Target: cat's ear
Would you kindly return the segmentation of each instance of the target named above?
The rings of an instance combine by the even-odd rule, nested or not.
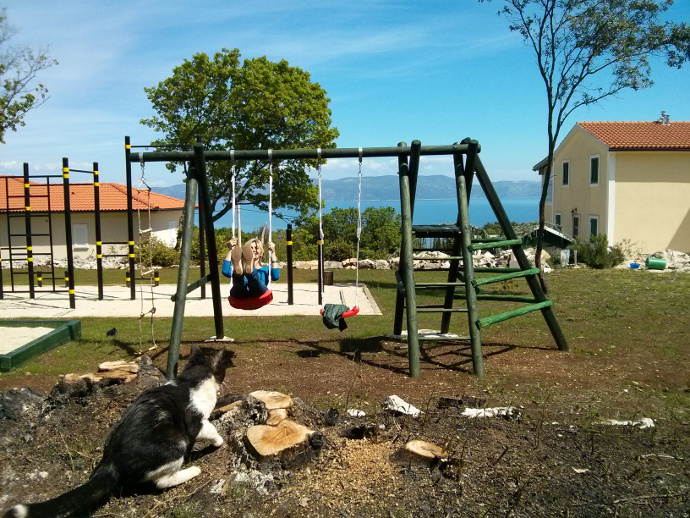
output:
[[[197,355],[202,353],[201,349],[198,344],[193,344],[191,348],[190,356],[192,356]]]
[[[225,349],[221,349],[214,355],[213,360],[214,370],[217,366],[221,366],[227,368],[232,366],[232,358],[234,357],[234,353]]]

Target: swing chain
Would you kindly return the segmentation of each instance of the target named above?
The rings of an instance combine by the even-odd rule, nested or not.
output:
[[[141,181],[137,189],[137,213],[139,237],[139,270],[142,278],[148,276],[150,292],[151,307],[148,311],[144,311],[144,291],[142,283],[139,283],[140,291],[139,341],[141,352],[142,346],[142,320],[147,314],[151,315],[150,326],[151,324],[151,333],[152,349],[157,347],[154,334],[154,322],[153,317],[156,311],[153,288],[155,284],[153,262],[153,244],[151,206],[151,189],[146,180],[144,155],[140,152]],[[141,214],[141,196],[142,186],[147,193],[147,213],[148,225],[146,229],[142,229]],[[141,239],[144,234],[148,247],[148,270],[144,272],[143,244]]]

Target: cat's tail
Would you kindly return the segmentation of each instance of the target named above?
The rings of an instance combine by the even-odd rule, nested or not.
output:
[[[41,518],[71,516],[75,517],[90,516],[90,511],[104,504],[119,484],[119,477],[115,466],[109,463],[99,465],[88,481],[82,485],[68,492],[48,501],[32,504],[23,504],[15,505],[4,514],[4,518]]]

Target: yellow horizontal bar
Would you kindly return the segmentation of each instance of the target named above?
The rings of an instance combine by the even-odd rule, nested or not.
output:
[[[32,251],[32,246],[27,246],[26,249],[28,251]]]
[[[102,244],[102,242],[101,241],[97,241],[96,244],[97,246],[101,246]]]
[[[94,182],[94,186],[100,186],[100,183],[98,182]]]
[[[29,183],[25,183],[24,186],[26,188],[30,188],[30,184]]]
[[[287,242],[286,244],[290,246],[293,245],[293,241],[287,241]]]
[[[27,211],[31,211],[31,207],[30,206],[26,206],[25,210]]]
[[[127,243],[131,246],[134,246],[135,242],[134,241],[130,241]]]
[[[68,179],[69,178],[69,174],[65,173],[63,173],[63,177],[64,179]]]
[[[126,144],[125,147],[127,149],[131,149],[131,145],[130,144]]]
[[[97,254],[97,259],[101,259],[102,258],[102,254]]]
[[[69,294],[73,295],[75,294],[75,290],[74,289],[70,289],[69,292]]]
[[[28,257],[27,260],[29,262],[33,262],[33,258],[32,257]]]
[[[135,254],[128,254],[128,257],[133,258],[135,257]]]

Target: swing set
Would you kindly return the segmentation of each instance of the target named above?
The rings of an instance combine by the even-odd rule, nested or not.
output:
[[[539,270],[531,267],[522,246],[479,158],[479,143],[467,138],[459,143],[442,146],[422,146],[418,140],[409,145],[402,142],[396,147],[207,151],[199,142],[189,151],[158,151],[134,153],[127,152],[127,162],[179,162],[188,163],[180,264],[168,355],[167,378],[173,379],[177,372],[186,294],[207,282],[211,282],[216,338],[224,338],[218,262],[206,169],[206,161],[233,161],[240,160],[267,160],[269,164],[269,222],[272,209],[272,160],[317,160],[319,177],[319,202],[321,202],[321,158],[359,158],[357,253],[358,262],[361,231],[361,185],[363,157],[397,157],[401,205],[402,239],[400,250],[400,267],[396,273],[397,294],[393,337],[403,337],[403,319],[406,314],[409,368],[411,377],[420,377],[420,340],[470,341],[474,374],[484,376],[480,330],[484,327],[535,311],[541,312],[559,350],[569,350],[552,308],[553,303],[544,293],[538,278]],[[412,225],[412,220],[420,160],[420,156],[448,156],[452,158],[458,202],[458,218],[454,224],[432,225]],[[450,266],[435,271],[447,271],[448,282],[415,282],[415,250],[431,250],[415,248],[415,239],[450,240]],[[475,176],[485,194],[504,233],[504,238],[474,239],[469,224],[469,196]],[[206,236],[210,274],[188,285],[195,203],[198,187],[200,227]],[[474,268],[472,255],[476,250],[511,248],[519,267],[497,268]],[[489,284],[519,278],[526,281],[533,296],[513,295],[483,290]],[[419,314],[432,312],[442,314],[441,333],[426,337],[420,333],[417,318]],[[477,303],[486,300],[522,303],[522,307],[480,318]],[[461,337],[447,332],[452,313],[466,313],[470,337]],[[323,238],[322,213],[319,209],[319,303],[322,315],[329,306],[323,302]],[[440,290],[445,294],[443,304],[417,305],[416,292],[425,289]],[[356,299],[355,305],[342,313],[342,318],[354,316],[360,311]],[[455,307],[455,300],[460,300],[464,307]],[[236,206],[233,181],[233,212]],[[482,274],[499,274],[488,278]],[[236,217],[240,228],[239,210]]]

